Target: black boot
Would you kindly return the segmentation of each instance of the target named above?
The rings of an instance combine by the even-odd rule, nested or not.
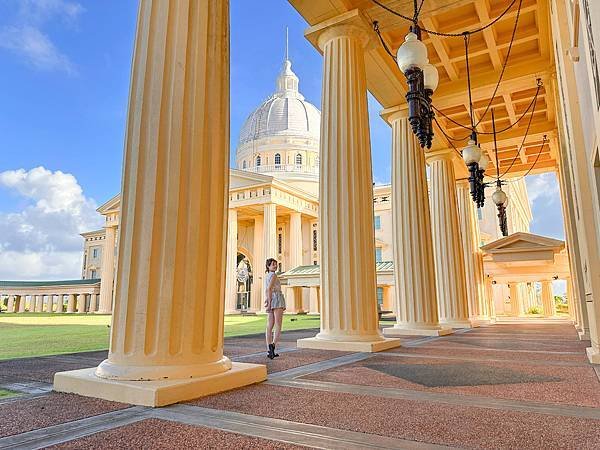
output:
[[[267,356],[269,359],[273,359],[275,356],[274,350],[275,348],[274,344],[268,344],[268,352]]]
[[[273,354],[274,357],[279,357],[279,354],[277,353],[275,353],[275,344],[272,344]]]

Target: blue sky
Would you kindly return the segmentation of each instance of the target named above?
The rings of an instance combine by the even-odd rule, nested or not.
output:
[[[132,50],[138,2],[130,0],[0,0],[0,96],[2,100],[0,108],[0,278],[78,277],[82,242],[77,233],[102,226],[93,210],[120,190],[123,143]],[[320,107],[322,57],[302,36],[307,24],[285,0],[231,0],[231,151],[235,150],[239,129],[249,113],[274,90],[275,80],[283,59],[285,42],[285,27],[289,26],[290,54],[294,70],[300,78],[300,89],[306,99]],[[553,173],[528,180],[532,196],[535,219],[532,225],[532,232],[558,237],[563,235],[557,186]],[[380,106],[369,97],[374,180],[379,183],[390,182],[390,128],[378,117]]]

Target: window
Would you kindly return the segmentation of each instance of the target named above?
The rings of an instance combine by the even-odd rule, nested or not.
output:
[[[92,252],[92,257],[94,258],[98,258],[99,249],[98,248],[94,248]]]
[[[384,288],[382,287],[377,287],[376,295],[377,297],[377,302],[379,305],[383,305],[384,295]]]
[[[317,265],[317,261],[315,260],[313,261],[313,265],[317,266],[315,265]]]
[[[91,277],[92,279],[96,279],[97,277],[97,272],[96,270],[92,270],[91,273]]]
[[[313,251],[317,251],[317,230],[315,229],[313,229]]]
[[[247,163],[244,159],[242,167],[244,169],[248,168],[247,167]]]
[[[379,216],[374,216],[374,223],[376,231],[381,229],[381,217]]]
[[[482,208],[481,210],[481,208],[477,208],[477,214],[478,220],[483,220]]]
[[[380,247],[376,247],[375,252],[375,256],[376,262],[381,262],[382,260],[382,248]]]
[[[275,153],[275,165],[280,165],[281,163],[281,156],[278,152],[276,155]]]
[[[261,166],[261,157],[259,154],[256,158],[256,166],[258,166],[256,167]]]
[[[297,165],[301,165],[302,163],[302,156],[301,154],[297,154],[295,158],[295,164]]]

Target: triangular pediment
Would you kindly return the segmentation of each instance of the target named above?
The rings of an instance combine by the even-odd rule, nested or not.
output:
[[[112,211],[116,211],[120,210],[120,193],[119,193],[103,204],[98,208],[97,207],[97,211],[101,214],[106,214]]]
[[[230,190],[232,190],[254,186],[268,184],[273,182],[273,177],[266,175],[255,173],[245,171],[236,169],[230,169],[230,180],[229,186]]]
[[[489,243],[481,248],[485,253],[498,253],[515,251],[519,252],[524,251],[540,251],[551,250],[555,252],[561,251],[566,246],[564,241],[530,233],[518,232],[511,235]]]

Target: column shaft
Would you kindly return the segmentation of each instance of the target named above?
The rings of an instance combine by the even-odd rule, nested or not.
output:
[[[112,311],[115,262],[116,227],[112,226],[105,227],[106,233],[105,242],[102,254],[102,267],[100,293],[99,313],[107,314]]]
[[[276,212],[276,205],[273,203],[264,204],[264,212],[263,235],[264,248],[265,260],[269,258],[273,258],[277,259],[277,245]],[[264,260],[262,265],[264,266]]]
[[[392,126],[392,232],[393,242],[396,315],[397,321],[393,328],[384,329],[385,335],[441,335],[452,333],[450,328],[440,326],[438,315],[431,221],[424,152],[420,147],[408,121],[407,111],[392,114],[389,120]]]
[[[56,307],[54,311],[56,313],[61,313],[63,312],[63,308],[64,298],[62,294],[60,294],[56,296]]]
[[[253,253],[254,257],[252,270],[253,274],[253,280],[251,288],[251,297],[250,301],[251,305],[250,311],[257,312],[263,309],[263,304],[265,299],[264,288],[265,263],[266,259],[264,255],[263,228],[264,221],[262,216],[255,216],[254,225]]]
[[[25,311],[26,296],[25,295],[22,295],[18,296],[18,312],[20,313],[24,313]]]
[[[519,307],[520,301],[519,299],[520,295],[518,287],[518,283],[514,282],[509,282],[509,291],[511,311],[511,316],[519,316]]]
[[[309,302],[309,314],[313,314],[315,315],[319,314],[319,287],[315,286],[311,286],[313,287],[310,287]]]
[[[8,299],[7,312],[10,313],[14,313],[15,311],[15,304],[16,302],[15,295],[9,295]]]
[[[357,11],[351,22],[323,30],[318,39],[324,55],[322,107],[320,178],[320,280],[322,297],[321,330],[317,337],[298,341],[298,347],[376,351],[399,345],[399,340],[386,341],[380,333],[377,319],[372,173],[364,50],[369,38],[370,26]]]
[[[302,265],[302,250],[303,246],[302,237],[302,227],[301,229],[302,222],[301,213],[297,212],[292,212],[290,215],[290,236],[289,240],[290,246],[289,252],[290,258],[290,266],[286,269],[292,269]]]
[[[455,328],[469,328],[473,325],[469,320],[469,312],[467,296],[464,253],[462,247],[463,242],[459,225],[456,190],[455,173],[453,164],[454,152],[451,150],[438,153],[430,157],[432,232],[434,247],[434,258],[436,273],[436,288],[439,310],[440,324]]]
[[[68,296],[67,309],[67,313],[74,313],[75,311],[75,295],[73,294],[69,294]]]
[[[542,281],[542,292],[541,292],[543,308],[543,314],[548,317],[551,317],[555,315],[555,308],[552,281]]]
[[[227,254],[225,289],[225,313],[228,314],[234,313],[238,310],[236,308],[237,302],[237,284],[238,286],[236,270],[237,269],[238,237],[238,228],[237,209],[229,209],[228,214]]]
[[[489,310],[489,305],[486,299],[487,296],[485,292],[483,268],[483,262],[479,248],[479,228],[477,219],[475,215],[474,204],[471,199],[470,194],[470,190],[468,181],[462,181],[457,184],[457,195],[462,243],[463,255],[465,266],[466,284],[466,288],[469,310],[469,317],[479,323],[489,323],[490,319]]]
[[[36,295],[36,302],[35,311],[38,312],[43,312],[44,295]]]
[[[86,295],[88,294],[77,294],[77,314],[81,314],[85,313]]]

